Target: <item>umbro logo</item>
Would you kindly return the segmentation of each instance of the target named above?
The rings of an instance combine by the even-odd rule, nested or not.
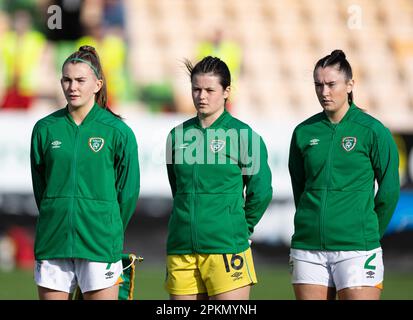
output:
[[[58,140],[56,140],[51,143],[52,147],[52,149],[59,148],[61,147],[62,142]]]
[[[367,279],[368,278],[374,278],[375,272],[370,270],[371,271],[366,272]]]
[[[318,145],[318,144],[320,140],[316,138],[312,139],[311,138],[309,145],[311,146]]]
[[[106,274],[105,272],[106,279],[110,279],[113,278],[114,272],[110,271],[109,270]]]
[[[235,279],[232,280],[234,281],[242,279],[242,272],[236,272],[232,274],[231,277]]]

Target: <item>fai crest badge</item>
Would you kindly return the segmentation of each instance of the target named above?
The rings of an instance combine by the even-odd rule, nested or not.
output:
[[[92,137],[90,138],[89,139],[89,146],[94,152],[98,152],[103,148],[104,144],[104,139],[99,137]]]
[[[210,148],[212,151],[212,152],[216,153],[223,149],[223,148],[225,145],[225,141],[221,140],[212,140],[210,144]]]
[[[357,138],[355,137],[343,137],[342,140],[342,147],[343,147],[345,151],[349,152],[350,151],[355,147],[357,140]]]

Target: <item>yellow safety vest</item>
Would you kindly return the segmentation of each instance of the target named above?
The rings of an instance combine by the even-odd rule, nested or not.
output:
[[[21,94],[29,96],[34,94],[36,86],[39,76],[37,72],[41,57],[45,48],[46,43],[46,39],[40,32],[34,31],[30,31],[25,34],[19,39],[15,32],[6,32],[0,41],[1,63],[5,69],[4,72],[6,86],[10,87],[13,83],[17,74],[18,76],[17,88]]]

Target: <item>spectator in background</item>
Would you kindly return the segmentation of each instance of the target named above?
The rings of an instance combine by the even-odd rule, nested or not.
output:
[[[126,227],[135,210],[139,192],[140,175],[137,145],[134,133],[119,117],[111,112],[107,105],[106,86],[105,79],[97,52],[93,47],[85,46],[68,57],[62,67],[61,85],[67,101],[67,106],[38,121],[33,129],[31,145],[31,167],[34,195],[39,212],[35,240],[35,256],[36,260],[35,277],[40,299],[67,299],[78,284],[85,299],[118,299],[118,286],[123,267],[121,257]]]
[[[123,1],[119,0],[107,0],[87,5],[86,5],[83,19],[84,31],[84,35],[77,40],[76,47],[84,45],[90,45],[96,48],[99,52],[102,59],[102,65],[108,86],[108,97],[109,103],[115,110],[120,102],[131,99],[132,87],[127,67],[127,54],[128,50],[126,41],[125,28],[125,18]]]
[[[105,29],[101,21],[95,21],[85,26],[86,34],[77,41],[77,46],[88,45],[95,47],[99,51],[102,58],[102,67],[105,73],[108,86],[108,102],[115,110],[120,102],[128,98],[129,91],[129,86],[128,75],[126,69],[127,48],[120,29],[116,27]]]
[[[124,0],[103,0],[103,15],[102,22],[103,20],[103,25],[105,29],[118,28],[123,32],[126,28],[125,15]]]
[[[354,104],[352,91],[354,84],[352,69],[342,50],[335,50],[330,54],[319,60],[315,66],[313,74],[316,94],[324,111],[301,123],[294,130],[290,147],[289,166],[296,209],[294,222],[295,230],[291,244],[290,262],[292,269],[292,282],[297,299],[335,299],[337,293],[339,299],[380,299],[384,269],[380,241],[396,207],[400,191],[398,169],[398,153],[396,145],[388,129],[376,119],[366,113]],[[379,187],[375,195],[375,181]]]
[[[10,26],[9,16],[3,11],[2,11],[0,7],[0,51],[2,51],[2,44],[4,36],[9,30]],[[3,79],[5,79],[5,74],[6,68],[5,63],[5,59],[4,59],[0,57],[0,80],[1,78],[0,85],[0,101],[3,101],[3,97],[5,93],[5,82]]]
[[[231,75],[227,66],[220,58],[207,56],[194,66],[187,60],[186,65],[189,72],[192,86],[192,97],[197,116],[174,128],[168,137],[167,148],[167,170],[174,203],[168,227],[167,254],[167,276],[165,286],[172,300],[219,299],[249,299],[250,287],[257,282],[249,240],[255,227],[267,208],[272,198],[271,173],[267,160],[267,149],[262,139],[249,126],[234,118],[226,109],[226,102],[230,94]]]
[[[204,57],[209,56],[215,56],[219,58],[226,63],[231,73],[232,81],[232,87],[236,88],[237,81],[241,75],[242,67],[242,50],[239,44],[234,41],[225,38],[224,32],[221,28],[217,28],[213,33],[210,39],[204,40],[198,43],[196,47],[196,60],[200,60]],[[228,101],[226,107],[230,111],[232,107],[231,101]],[[234,90],[232,90],[232,96],[234,96]]]
[[[53,44],[55,59],[55,68],[60,73],[61,66],[69,54],[76,50],[76,41],[84,35],[84,27],[81,20],[82,12],[86,1],[80,0],[48,0],[41,3],[41,11],[44,16],[44,22],[47,39]],[[61,28],[49,28],[47,24],[49,17],[46,13],[48,8],[53,5],[58,6],[61,11]]]
[[[5,90],[3,98],[0,102],[0,109],[21,109],[25,110],[31,107],[37,94],[38,68],[41,63],[46,47],[46,40],[42,33],[37,31],[32,28],[32,18],[29,12],[24,10],[18,10],[13,13],[11,18],[12,24],[12,29],[2,34],[0,41],[0,57],[1,61],[0,65],[4,66],[4,74]]]
[[[33,238],[29,231],[25,228],[17,225],[11,227],[7,232],[7,236],[13,241],[15,249],[15,254],[14,258],[15,260],[15,264],[18,268],[25,269],[29,270],[29,269],[33,270],[34,263],[33,244]]]

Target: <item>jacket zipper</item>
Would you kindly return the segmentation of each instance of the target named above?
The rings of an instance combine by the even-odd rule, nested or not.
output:
[[[77,187],[77,173],[76,175],[77,167],[77,158],[78,146],[79,132],[79,128],[77,125],[75,133],[75,140],[73,162],[72,173],[73,171],[73,187],[72,200],[70,213],[69,218],[69,227],[72,244],[71,249],[70,256],[73,256],[73,249],[74,245],[75,231],[73,225],[74,212],[75,202],[75,198]]]
[[[192,236],[193,246],[196,253],[198,250],[197,238],[196,223],[196,216],[195,211],[197,207],[197,198],[196,194],[197,186],[196,188],[198,176],[198,166],[195,162],[194,164],[193,171],[193,190],[192,195],[193,199],[192,203],[193,207],[191,213],[191,217],[192,223],[191,221],[192,231]]]
[[[332,151],[337,128],[338,124],[334,127],[328,153],[327,159],[327,163],[325,177],[325,189],[323,195],[321,212],[320,217],[320,235],[321,245],[322,249],[325,249],[324,225],[324,219],[326,208],[326,202],[331,180],[331,165]]]
[[[195,162],[193,165],[193,182],[192,187],[193,185],[192,195],[193,199],[192,204],[193,205],[191,219],[192,236],[193,248],[195,252],[198,252],[197,232],[196,223],[196,215],[195,211],[197,207],[197,194],[196,194],[198,182],[198,167],[199,165]],[[206,153],[205,148],[206,130],[202,129],[201,130],[203,139],[202,140],[202,146],[204,149],[204,156]]]

